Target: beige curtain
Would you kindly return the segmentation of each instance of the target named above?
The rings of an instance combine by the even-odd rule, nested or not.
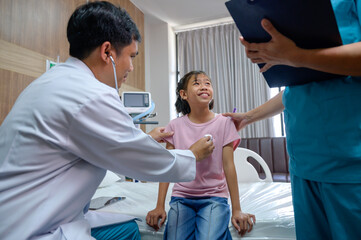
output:
[[[186,73],[193,70],[203,70],[208,74],[212,81],[214,89],[214,94],[215,106],[214,111],[220,113],[231,111],[236,107],[238,112],[245,112],[254,108],[267,101],[270,97],[270,90],[256,64],[252,64],[245,55],[244,47],[240,43],[239,38],[240,34],[236,26],[233,23],[180,32],[177,33],[178,56],[179,76],[181,77]],[[240,132],[241,136],[245,138],[258,137],[274,137],[273,119],[266,119],[253,124],[247,127]]]

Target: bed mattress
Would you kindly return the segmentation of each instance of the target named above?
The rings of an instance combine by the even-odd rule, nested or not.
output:
[[[256,218],[256,224],[251,232],[242,237],[242,239],[255,240],[266,239],[281,240],[296,239],[293,209],[292,203],[291,188],[289,183],[267,182],[258,182],[256,183],[243,183],[239,184],[239,190],[241,207],[243,212],[255,214]],[[146,182],[148,183],[136,182],[116,182],[104,187],[98,189],[93,198],[104,196],[112,197],[117,196],[126,197],[126,199],[113,204],[96,211],[118,213],[120,213],[133,216],[140,219],[138,222],[142,240],[155,239],[163,239],[164,226],[158,231],[154,230],[146,224],[145,218],[148,212],[154,208],[156,204],[158,191],[158,183]],[[230,222],[229,227],[233,239],[241,239]],[[172,185],[171,183],[166,200],[166,212],[170,209],[168,204],[171,196],[171,191]]]

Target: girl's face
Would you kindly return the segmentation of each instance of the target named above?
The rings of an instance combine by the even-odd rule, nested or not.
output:
[[[209,103],[213,98],[213,90],[211,82],[207,76],[203,74],[198,74],[196,78],[193,76],[190,78],[187,84],[187,90],[180,90],[180,95],[182,99],[187,101],[191,108],[193,107],[191,106],[199,106],[203,105],[207,107],[209,107]]]

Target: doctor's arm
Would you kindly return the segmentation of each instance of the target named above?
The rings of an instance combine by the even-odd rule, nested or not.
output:
[[[62,147],[72,153],[74,157],[82,159],[100,168],[105,169],[140,180],[162,182],[169,182],[190,181],[194,179],[196,161],[204,158],[213,152],[214,144],[203,137],[188,150],[167,150],[150,136],[134,126],[133,121],[129,114],[118,107],[119,101],[117,96],[100,94],[82,106],[76,113],[72,119],[68,132],[67,138]],[[101,108],[101,114],[98,112]]]
[[[271,40],[266,43],[249,43],[241,37],[241,43],[245,46],[247,55],[253,63],[266,63],[259,71],[264,72],[275,65],[286,65],[296,67],[303,67],[312,69],[336,74],[356,76],[361,76],[361,42],[353,43],[331,48],[319,49],[304,49],[297,47],[294,42],[277,31],[277,29],[273,26],[269,20],[263,19],[261,23],[263,27],[271,36]]]
[[[226,116],[231,117],[235,124],[237,131],[238,131],[250,124],[257,121],[272,117],[276,115],[281,113],[284,109],[284,106],[282,102],[283,91],[277,94],[277,95],[258,107],[249,111],[245,113],[225,113],[222,115]]]
[[[214,146],[212,141],[207,141],[211,138],[209,137],[205,137],[207,138],[201,138],[188,149],[191,150],[195,157],[197,161],[200,161],[207,157],[213,152]],[[152,138],[158,142],[164,142],[163,138],[164,139],[173,136],[174,132],[165,132],[165,128],[163,127],[157,127],[147,134],[152,137]],[[168,148],[170,149],[174,149],[174,147],[172,148]],[[170,143],[167,143],[167,147],[168,145]]]

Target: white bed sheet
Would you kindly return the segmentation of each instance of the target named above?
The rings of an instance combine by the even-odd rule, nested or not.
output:
[[[282,183],[274,182],[272,183],[258,182],[256,183],[243,183],[239,185],[240,200],[242,211],[255,214],[256,218],[256,224],[251,232],[246,234],[242,239],[253,240],[262,240],[266,239],[275,240],[287,240],[296,239],[295,234],[294,216],[292,203],[291,188],[289,183]],[[98,188],[93,198],[104,196],[119,196],[126,197],[126,199],[101,209],[97,211],[100,211],[127,214],[142,219],[138,222],[142,240],[155,239],[163,239],[164,226],[157,232],[146,224],[145,219],[147,213],[155,207],[157,199],[158,189],[158,183],[124,182],[117,182],[102,188]],[[168,213],[171,194],[172,183],[167,193],[166,206],[166,210]],[[229,226],[233,239],[241,239],[230,222]]]

